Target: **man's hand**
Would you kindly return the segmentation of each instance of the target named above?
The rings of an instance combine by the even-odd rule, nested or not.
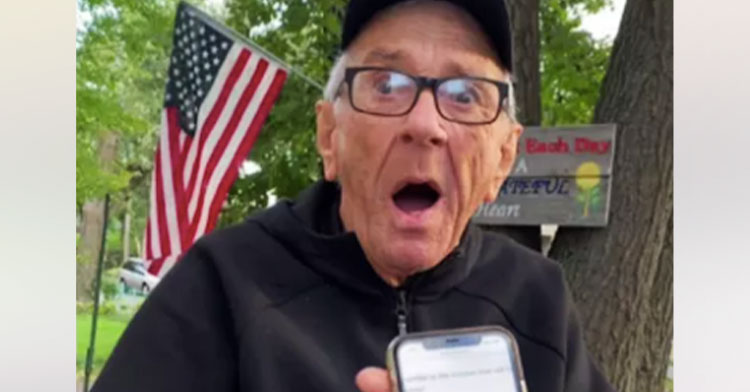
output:
[[[361,370],[355,377],[355,383],[361,392],[390,392],[392,391],[388,372],[384,369],[375,367],[368,367]]]

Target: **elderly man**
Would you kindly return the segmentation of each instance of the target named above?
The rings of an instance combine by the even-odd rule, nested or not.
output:
[[[317,105],[317,147],[323,160],[325,180],[313,185],[294,202],[283,201],[238,226],[209,235],[198,242],[149,297],[124,334],[96,384],[95,391],[209,390],[214,391],[348,391],[385,391],[391,389],[384,367],[386,346],[398,334],[427,330],[498,324],[511,330],[518,342],[528,389],[533,392],[561,391],[578,392],[612,390],[588,356],[560,266],[498,234],[485,232],[469,222],[480,203],[493,201],[513,164],[521,128],[513,116],[510,37],[507,14],[503,0],[429,1],[379,1],[351,0],[344,23],[343,53],[333,69],[324,100]]]

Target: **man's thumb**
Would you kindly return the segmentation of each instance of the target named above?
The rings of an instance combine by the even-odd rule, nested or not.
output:
[[[361,370],[355,377],[355,383],[361,392],[391,392],[390,382],[388,373],[385,369],[374,367],[368,367]]]

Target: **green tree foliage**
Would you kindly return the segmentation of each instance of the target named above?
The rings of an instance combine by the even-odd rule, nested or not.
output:
[[[121,260],[121,218],[127,205],[126,200],[131,199],[133,221],[131,243],[139,243],[145,225],[152,161],[160,123],[160,116],[171,41],[171,33],[177,0],[148,1],[134,0],[78,0],[79,17],[83,22],[77,33],[76,66],[76,112],[77,116],[76,135],[76,203],[79,210],[85,202],[102,198],[107,192],[112,196],[107,240],[107,266]],[[104,169],[97,154],[103,132],[116,133],[118,142],[117,159]]]
[[[100,198],[106,193],[115,193],[128,188],[133,177],[141,175],[150,168],[163,91],[174,5],[174,1],[149,2],[134,0],[81,0],[78,4],[79,11],[89,19],[82,30],[78,30],[76,55],[77,143],[77,205],[81,205],[87,200]],[[101,132],[116,132],[119,140],[118,160],[111,170],[105,171],[99,165],[97,151]]]
[[[540,46],[542,113],[542,124],[547,126],[585,124],[592,122],[594,108],[599,96],[599,89],[606,70],[611,49],[611,42],[603,39],[595,39],[587,32],[580,29],[582,15],[597,13],[605,7],[611,6],[611,0],[542,0],[540,6]]]
[[[270,193],[280,198],[292,198],[308,185],[320,178],[320,164],[315,147],[315,102],[322,97],[322,91],[296,75],[290,74],[285,86],[265,125],[249,157],[261,167],[261,171],[253,175],[238,179],[230,192],[220,220],[220,226],[231,224],[242,220],[255,210],[266,207]],[[290,64],[320,84],[324,83],[337,51],[341,25],[339,16],[346,2],[342,0],[320,0],[315,2],[298,0],[231,0],[227,2],[228,14],[227,24],[232,28],[250,37],[253,41]]]

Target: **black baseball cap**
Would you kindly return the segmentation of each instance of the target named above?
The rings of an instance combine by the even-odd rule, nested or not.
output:
[[[495,49],[502,64],[508,71],[512,71],[512,42],[509,18],[506,5],[504,0],[445,0],[467,11],[477,21],[489,38]],[[351,0],[348,4],[345,15],[342,33],[341,49],[345,51],[362,30],[377,13],[389,7],[408,0]]]

